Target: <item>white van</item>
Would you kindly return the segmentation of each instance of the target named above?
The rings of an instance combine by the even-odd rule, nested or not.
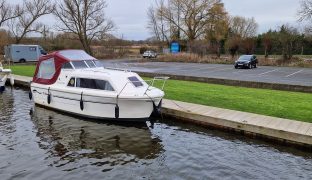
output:
[[[38,61],[40,56],[46,55],[47,54],[46,52],[41,46],[37,45],[29,45],[15,44],[11,44],[13,45],[8,45],[4,47],[5,56],[4,54],[5,61],[17,62],[26,63],[24,62]]]

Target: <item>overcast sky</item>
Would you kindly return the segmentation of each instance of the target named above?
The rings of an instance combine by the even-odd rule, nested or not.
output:
[[[254,17],[259,25],[259,33],[264,32],[270,29],[275,29],[283,24],[287,23],[293,25],[297,26],[297,11],[300,5],[299,4],[300,0],[223,0],[226,9],[230,15],[237,15],[247,17]],[[116,23],[117,29],[113,34],[119,37],[123,36],[123,38],[133,40],[143,40],[151,36],[150,32],[146,29],[147,23],[147,10],[150,5],[155,1],[153,0],[107,0],[108,6],[106,10],[106,15],[112,19]],[[52,26],[55,21],[53,20],[53,16],[49,16],[42,19],[47,23]],[[18,2],[22,2],[22,0],[12,0]]]
[[[293,25],[297,25],[297,11],[300,6],[300,0],[223,0],[226,9],[230,15],[237,15],[247,17],[254,17],[259,25],[259,33],[264,32],[270,29],[274,29],[286,23]],[[127,39],[134,39],[136,40],[145,39],[151,35],[146,28],[147,20],[147,9],[154,0],[107,0],[108,4],[107,15],[111,17],[114,21],[118,27],[117,34],[122,35]]]

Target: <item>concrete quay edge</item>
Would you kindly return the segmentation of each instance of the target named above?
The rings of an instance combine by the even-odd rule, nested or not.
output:
[[[172,117],[179,120],[196,124],[206,126],[232,131],[254,137],[258,137],[280,142],[283,144],[291,144],[305,147],[312,150],[312,123],[298,121],[261,115],[250,113],[218,108],[195,104],[164,99],[163,102],[163,112],[165,116]]]
[[[237,132],[250,136],[273,140],[281,142],[285,144],[290,144],[307,148],[312,151],[312,123],[298,121],[267,116],[244,112],[213,107],[196,104],[164,99],[163,104],[162,112],[164,116],[171,117],[177,120],[210,127]],[[13,75],[15,79],[15,86],[29,87],[32,78],[18,75]]]

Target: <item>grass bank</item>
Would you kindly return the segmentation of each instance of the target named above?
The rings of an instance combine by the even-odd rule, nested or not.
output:
[[[12,70],[13,74],[24,76],[33,77],[36,67],[35,65],[11,65],[10,67],[6,66],[3,67],[8,68],[10,68]]]
[[[228,86],[194,82],[174,80],[170,80],[165,87],[166,97],[168,99],[176,100],[193,103],[229,109],[265,115],[308,122],[312,122],[312,94],[306,93],[292,92],[271,90],[250,88]]]
[[[281,91],[249,88],[228,86],[194,82],[175,80],[169,80],[165,87],[166,97],[164,98],[175,100],[199,104],[235,110],[248,112],[265,115],[296,120],[308,122],[312,123],[312,94],[306,93]],[[10,67],[12,68],[14,74],[32,77],[35,69],[35,65],[15,65]]]

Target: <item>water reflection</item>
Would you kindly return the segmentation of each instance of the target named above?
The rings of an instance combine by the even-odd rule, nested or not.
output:
[[[110,166],[123,165],[132,162],[136,162],[140,159],[155,159],[162,151],[161,141],[152,135],[146,123],[133,125],[129,124],[113,124],[87,120],[69,116],[39,107],[35,106],[32,115],[32,120],[37,129],[37,136],[41,139],[38,143],[41,149],[49,150],[52,155],[56,157],[60,157],[61,158],[53,163],[58,166],[62,166],[70,162],[77,161],[84,158],[90,158],[101,159],[101,162],[95,162],[94,165],[102,165],[109,164]]]
[[[7,91],[0,95],[0,169],[1,179],[89,179],[312,179],[312,154],[283,146],[276,146],[271,143],[225,132],[177,122],[170,119],[155,123],[154,129],[149,129],[146,124],[132,125],[102,123],[98,121],[91,121],[65,115],[38,107],[34,107],[33,103],[28,100],[28,91],[16,89],[12,91]],[[33,115],[29,115],[30,108],[34,108]]]
[[[217,128],[211,127],[204,127],[189,123],[185,122],[179,122],[171,121],[164,119],[166,120],[162,120],[162,123],[164,123],[169,127],[173,128],[174,126],[176,131],[188,133],[195,133],[201,135],[208,136],[212,138],[217,138],[221,140],[224,140],[240,144],[243,142],[245,144],[253,146],[268,148],[274,151],[282,152],[291,154],[295,156],[299,156],[304,157],[308,159],[312,159],[312,152],[310,151],[306,148],[301,148],[297,146],[293,145],[286,145],[282,143],[284,142],[278,142],[264,138],[262,139],[258,137],[248,136],[237,133],[223,131]]]
[[[14,105],[14,101],[13,92],[9,88],[4,92],[0,93],[0,132],[4,134],[6,134],[11,133],[15,131],[15,123],[13,123],[14,119],[12,117],[15,110]]]

